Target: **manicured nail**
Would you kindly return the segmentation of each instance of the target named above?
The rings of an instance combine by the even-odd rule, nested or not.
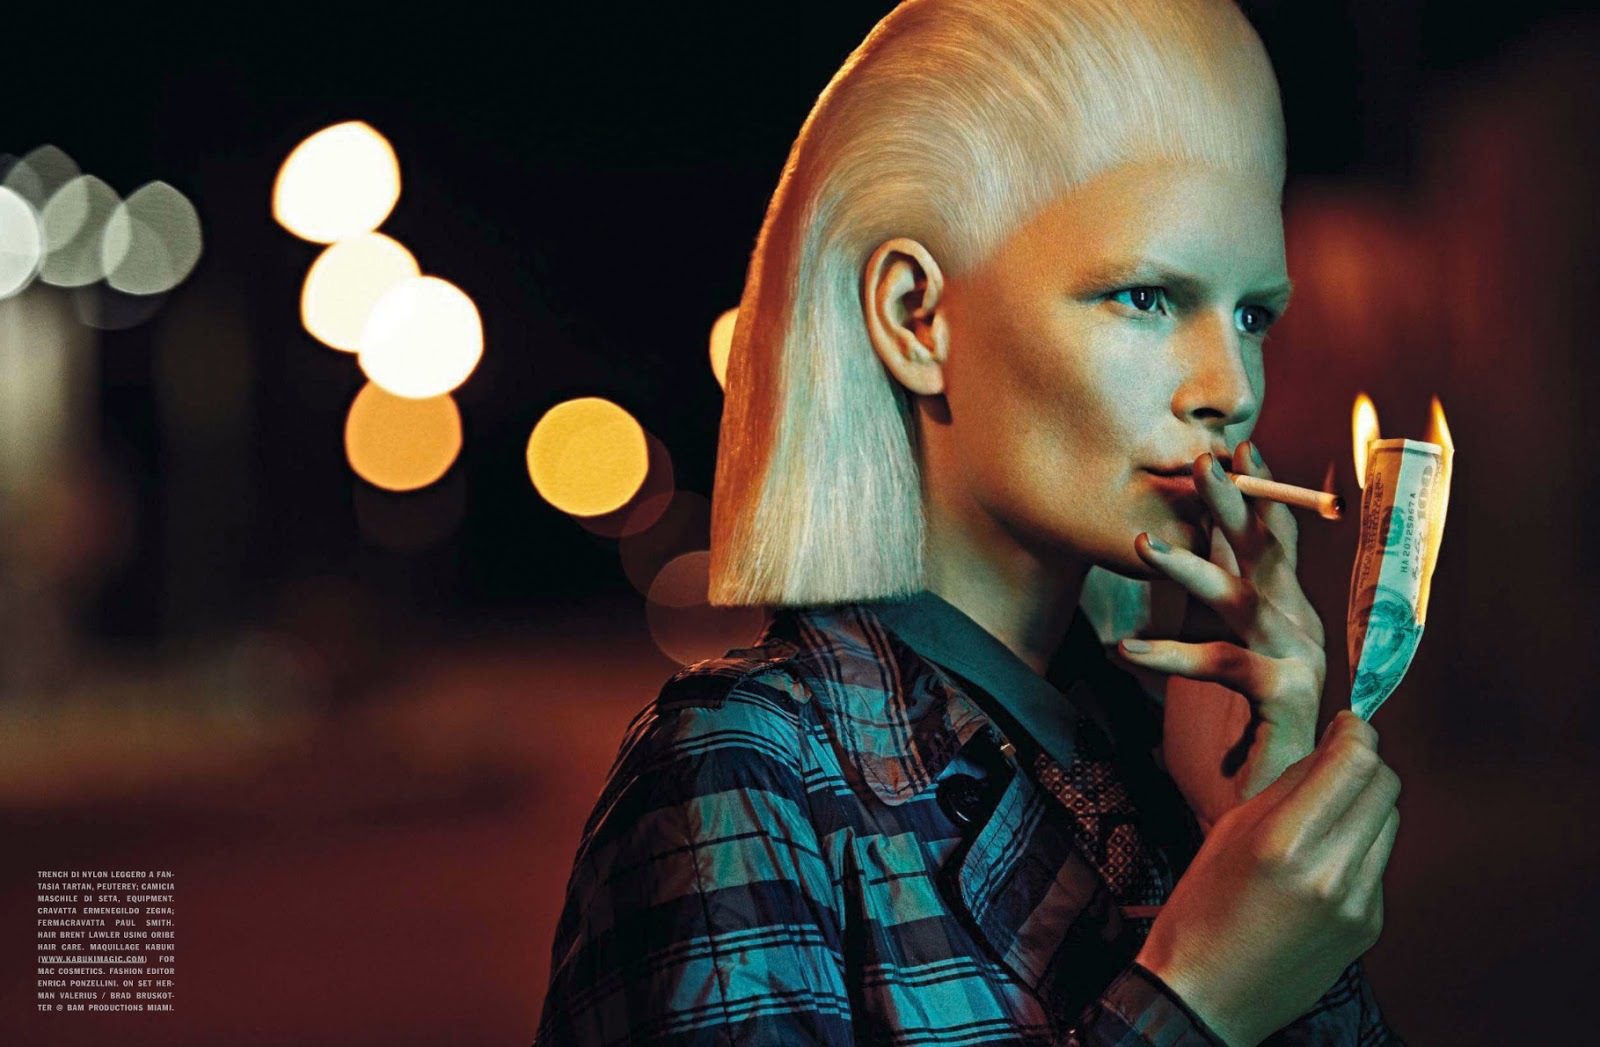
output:
[[[1225,471],[1221,465],[1220,460],[1213,455],[1211,458],[1211,473],[1216,479],[1225,481],[1227,478]]]
[[[1141,639],[1133,638],[1127,638],[1122,641],[1122,646],[1124,650],[1130,653],[1148,653],[1152,646],[1147,642]]]
[[[1149,547],[1159,553],[1170,553],[1172,549],[1170,545],[1152,534],[1147,533],[1146,536]]]
[[[1258,467],[1264,466],[1264,462],[1257,447],[1252,441],[1250,444],[1250,452],[1253,463]]]

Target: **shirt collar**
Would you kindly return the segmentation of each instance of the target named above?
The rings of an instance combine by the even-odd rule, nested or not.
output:
[[[930,590],[923,590],[904,600],[870,604],[875,615],[918,654],[957,675],[982,693],[974,698],[992,710],[984,698],[999,706],[1001,723],[1008,719],[1061,766],[1068,766],[1077,748],[1076,721],[1081,714],[1091,716],[1105,726],[1101,703],[1087,679],[1104,656],[1090,622],[1080,613],[1076,614],[1045,675],[1040,676],[999,640],[961,610]]]

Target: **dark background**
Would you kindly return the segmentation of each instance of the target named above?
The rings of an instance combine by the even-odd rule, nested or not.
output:
[[[23,26],[4,47],[8,96],[0,152],[55,143],[123,194],[156,177],[177,185],[198,207],[207,237],[201,265],[146,324],[97,336],[88,406],[69,420],[74,445],[53,487],[69,527],[12,508],[1,566],[5,723],[0,784],[8,840],[0,1039],[15,1043],[501,1043],[531,1040],[571,850],[626,722],[676,665],[652,646],[644,602],[623,571],[616,541],[594,535],[538,497],[522,463],[529,430],[549,406],[579,395],[621,403],[671,451],[678,487],[710,497],[721,392],[705,360],[711,321],[737,301],[759,221],[793,136],[821,87],[887,4],[575,5],[493,13],[480,9],[79,10]],[[1260,444],[1279,476],[1315,485],[1329,461],[1352,493],[1348,417],[1356,390],[1372,393],[1389,435],[1423,436],[1429,395],[1442,397],[1458,444],[1455,487],[1426,639],[1408,680],[1375,721],[1407,792],[1388,884],[1388,931],[1367,962],[1392,1024],[1416,1043],[1558,1042],[1577,1032],[1594,916],[1595,607],[1600,558],[1585,522],[1596,507],[1594,335],[1599,20],[1583,5],[1534,2],[1492,7],[1416,2],[1246,3],[1278,70],[1290,136],[1286,228],[1297,303],[1274,333]],[[384,496],[351,476],[339,436],[361,373],[299,327],[299,285],[318,250],[275,225],[269,197],[280,162],[307,134],[347,118],[369,121],[395,145],[405,183],[384,230],[476,300],[485,323],[484,361],[456,395],[466,424],[463,455],[433,493]],[[32,870],[72,862],[176,868],[180,919],[178,1014],[102,1018],[32,1014]],[[1341,629],[1354,528],[1303,523],[1303,581],[1330,628],[1329,708],[1347,691]],[[16,564],[40,543],[75,567],[23,596]],[[363,518],[387,515],[441,534],[409,552],[375,539]],[[211,405],[200,426],[174,406],[169,375]]]

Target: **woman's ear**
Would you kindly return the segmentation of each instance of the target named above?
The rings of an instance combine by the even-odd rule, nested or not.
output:
[[[894,238],[880,245],[867,261],[862,274],[862,297],[868,333],[875,351],[893,376],[910,391],[921,395],[940,395],[944,390],[943,364],[948,354],[949,331],[945,316],[940,307],[944,280],[941,268],[922,244],[907,238]]]

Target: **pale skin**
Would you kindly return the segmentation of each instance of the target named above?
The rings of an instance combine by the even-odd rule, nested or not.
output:
[[[891,375],[917,396],[927,523],[925,585],[977,621],[1040,674],[1066,631],[1094,566],[1187,593],[1184,621],[1150,621],[1144,651],[1125,639],[1117,651],[1131,669],[1168,676],[1166,765],[1209,834],[1138,956],[1231,1043],[1255,1043],[1308,1009],[1349,962],[1371,945],[1381,924],[1381,880],[1398,824],[1398,779],[1376,754],[1376,733],[1344,713],[1317,742],[1314,726],[1325,674],[1324,629],[1295,576],[1297,533],[1291,511],[1278,503],[1248,501],[1212,469],[1214,458],[1234,472],[1271,476],[1248,442],[1264,397],[1263,335],[1288,301],[1279,191],[1270,175],[1152,161],[1115,166],[1059,198],[1025,223],[976,267],[955,276],[919,241],[897,237],[877,247],[862,270],[862,293],[868,336]]]

